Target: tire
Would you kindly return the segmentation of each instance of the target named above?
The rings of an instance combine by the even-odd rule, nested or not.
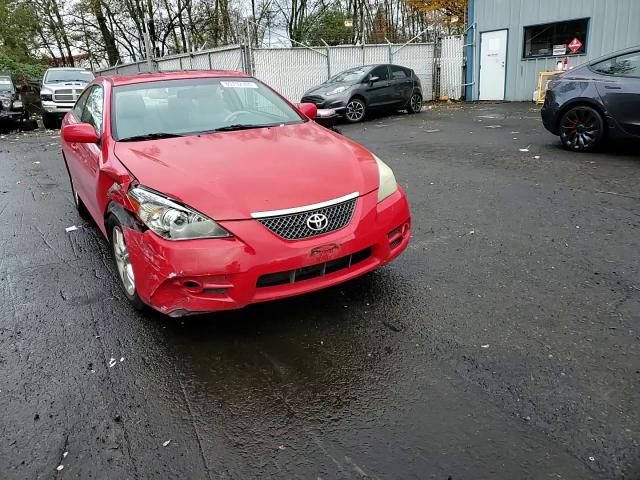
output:
[[[583,152],[591,151],[597,147],[603,139],[605,135],[605,123],[601,114],[594,108],[585,105],[581,105],[572,108],[563,114],[560,120],[559,126],[561,142],[565,148],[572,151]]]
[[[128,249],[126,243],[123,232],[123,227],[114,215],[110,215],[106,222],[106,229],[120,285],[125,295],[134,308],[138,310],[142,310],[146,307],[137,293],[135,285],[135,277],[129,259]]]
[[[81,218],[85,220],[90,220],[91,218],[89,212],[81,198],[79,196],[74,186],[73,181],[69,174],[70,181],[70,185],[73,201],[76,209]]]
[[[43,117],[43,122],[45,129],[51,130],[52,129],[57,129],[58,127],[58,120],[55,116],[45,113],[44,113],[42,119]]]
[[[407,105],[407,113],[412,114],[419,113],[422,108],[422,101],[423,103],[422,95],[418,92],[414,92],[410,98]]]
[[[363,100],[359,98],[351,98],[347,104],[345,114],[345,119],[350,123],[357,123],[361,121],[365,118],[366,112],[366,106]]]

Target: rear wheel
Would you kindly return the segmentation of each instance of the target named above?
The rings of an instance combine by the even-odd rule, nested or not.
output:
[[[347,103],[345,115],[346,120],[351,123],[356,123],[362,121],[365,115],[366,111],[366,106],[363,100],[357,98],[353,98]]]
[[[144,308],[144,304],[138,295],[136,289],[135,277],[130,259],[128,246],[127,246],[122,226],[117,219],[112,214],[107,221],[107,231],[111,246],[114,260],[122,288],[127,298],[136,309],[141,310]]]
[[[421,94],[417,92],[414,92],[409,100],[409,102],[407,108],[408,113],[412,113],[411,114],[420,112],[422,108],[422,102],[423,100]]]
[[[605,130],[605,124],[602,116],[598,111],[591,107],[582,105],[572,108],[564,113],[560,121],[560,137],[561,141],[566,148],[573,151],[579,151],[583,152],[593,150],[600,143],[604,136]]]

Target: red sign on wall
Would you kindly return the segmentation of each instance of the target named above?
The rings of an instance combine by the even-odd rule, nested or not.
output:
[[[573,53],[575,53],[580,50],[583,45],[581,41],[576,37],[571,41],[568,45],[569,50]]]

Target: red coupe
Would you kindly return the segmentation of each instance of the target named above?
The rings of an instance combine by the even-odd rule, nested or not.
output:
[[[111,244],[116,266],[127,298],[139,309],[146,304],[172,317],[237,308],[253,303],[282,298],[324,288],[360,276],[393,259],[407,247],[410,236],[410,214],[406,198],[389,167],[362,146],[313,122],[317,107],[309,103],[296,107],[261,82],[243,73],[207,71],[97,78],[89,85],[62,123],[62,153],[69,174],[74,201],[81,214],[91,216]]]

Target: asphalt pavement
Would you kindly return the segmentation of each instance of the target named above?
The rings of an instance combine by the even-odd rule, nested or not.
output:
[[[301,479],[640,479],[640,157],[638,144],[610,145],[595,154],[577,154],[561,150],[557,139],[543,130],[537,109],[528,104],[447,104],[429,106],[420,114],[374,118],[362,124],[340,126],[343,133],[367,146],[392,167],[409,196],[413,218],[412,245],[392,264],[352,282],[320,292],[221,314],[174,319],[152,312],[137,313],[127,303],[118,282],[108,247],[95,226],[81,220],[74,210],[56,132],[3,133],[0,142],[0,479],[250,479],[254,478]]]

